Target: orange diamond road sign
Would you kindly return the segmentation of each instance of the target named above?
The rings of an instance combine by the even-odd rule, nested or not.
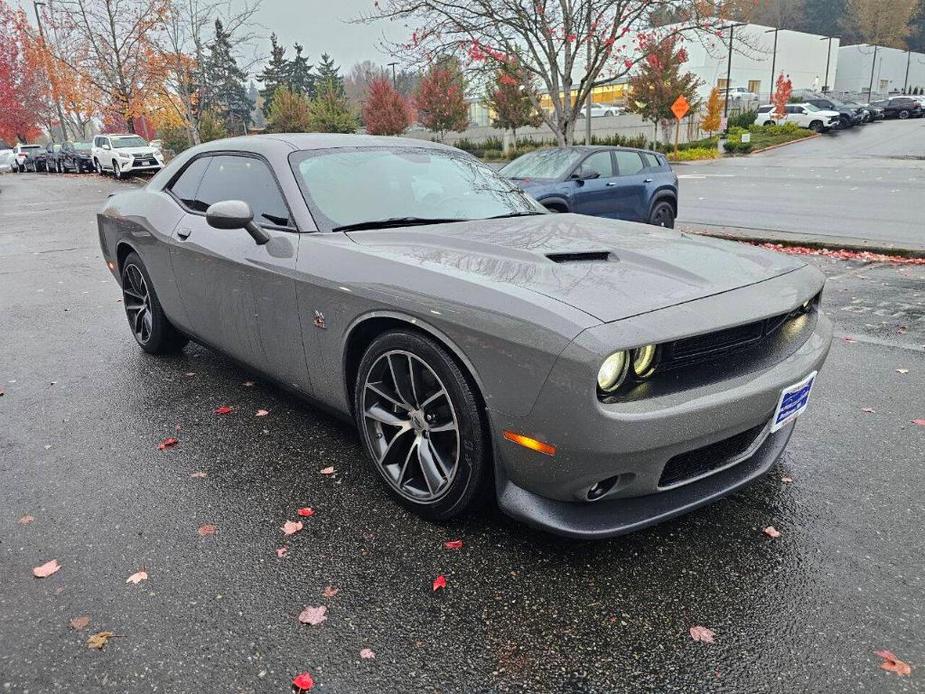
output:
[[[671,110],[678,120],[681,120],[688,112],[690,108],[690,104],[682,94],[675,101],[671,106]]]

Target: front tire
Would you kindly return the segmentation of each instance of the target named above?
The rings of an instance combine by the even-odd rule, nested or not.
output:
[[[674,208],[669,202],[663,200],[655,203],[650,214],[649,220],[649,224],[666,228],[674,228],[675,217]]]
[[[113,171],[113,175],[115,179],[120,180],[124,177],[120,166],[118,162],[114,160],[112,163]]]
[[[446,520],[463,514],[487,498],[491,459],[486,425],[474,386],[448,353],[433,340],[414,332],[397,330],[385,333],[374,340],[362,358],[354,388],[355,418],[361,439],[371,464],[395,499],[421,516],[433,520]]]
[[[129,324],[136,341],[143,350],[151,354],[168,354],[181,350],[188,340],[183,334],[176,330],[164,314],[147,271],[139,256],[134,252],[129,252],[122,264],[121,272],[123,295],[123,303]]]
[[[823,130],[823,123],[820,121],[814,121],[810,123],[809,128],[812,132],[817,133],[821,133]]]

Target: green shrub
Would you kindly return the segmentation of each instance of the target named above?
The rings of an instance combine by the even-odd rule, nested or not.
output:
[[[753,125],[757,117],[757,111],[746,111],[729,118],[728,125],[731,127],[748,128]]]
[[[688,161],[718,158],[719,152],[715,146],[711,148],[701,147],[680,149],[676,156],[673,152],[668,155],[669,160],[674,161]]]
[[[747,154],[751,152],[753,148],[752,142],[746,142],[744,143],[740,141],[730,139],[725,142],[724,148],[727,153],[734,154]]]

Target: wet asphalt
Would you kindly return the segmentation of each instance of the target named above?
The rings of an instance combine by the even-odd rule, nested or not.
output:
[[[302,403],[207,349],[192,345],[172,359],[142,354],[130,336],[115,283],[101,260],[93,216],[108,191],[127,185],[94,176],[0,176],[0,486],[0,692],[291,692],[291,677],[309,670],[319,692],[925,692],[925,428],[911,422],[925,416],[925,268],[813,259],[831,278],[823,302],[839,333],[785,457],[761,481],[717,504],[651,529],[607,541],[576,543],[529,530],[489,509],[468,520],[440,525],[422,521],[392,503],[367,468],[352,427]],[[880,669],[879,649],[889,649],[914,668],[907,678]],[[315,510],[300,532],[286,539],[279,527],[305,505]],[[327,606],[327,620],[315,627],[296,619],[305,606]],[[697,624],[715,631],[715,644],[695,643],[687,631]],[[63,568],[46,579],[33,578],[32,568],[55,558]],[[87,649],[86,640],[100,630],[115,634],[102,651]],[[88,615],[89,627],[75,632],[68,621]],[[174,435],[178,446],[160,452],[158,442]],[[136,586],[125,581],[139,569],[149,576]],[[460,538],[462,550],[445,550],[443,541]],[[431,590],[437,575],[446,576],[446,590]],[[196,530],[207,523],[218,532],[202,538]],[[229,416],[212,415],[220,404],[235,408]],[[761,533],[770,524],[782,533],[774,540]]]

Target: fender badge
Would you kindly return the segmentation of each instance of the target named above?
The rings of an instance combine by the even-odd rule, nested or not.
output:
[[[313,325],[317,328],[322,329],[326,329],[326,321],[325,317],[323,313],[315,309],[313,319]]]

